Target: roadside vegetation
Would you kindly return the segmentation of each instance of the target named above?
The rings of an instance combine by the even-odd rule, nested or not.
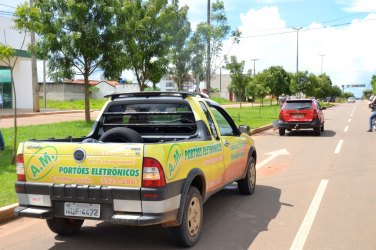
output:
[[[78,137],[87,135],[91,129],[93,123],[87,123],[84,121],[74,121],[72,122],[67,122],[30,126],[22,126],[18,127],[18,138],[20,142],[30,139],[44,139],[52,137],[59,138],[63,138],[69,136]],[[0,151],[0,207],[11,204],[16,202],[16,195],[14,189],[14,183],[16,180],[16,166],[11,164],[12,151],[13,151],[12,143],[14,130],[13,128],[4,128],[1,129],[5,142],[6,147],[4,151]]]
[[[63,101],[59,101],[47,100],[46,103],[46,109],[70,110],[84,110],[85,105],[84,100],[79,100]],[[90,99],[90,109],[94,109],[99,110],[103,107],[107,99]],[[43,98],[40,98],[40,107],[44,109],[44,103]]]

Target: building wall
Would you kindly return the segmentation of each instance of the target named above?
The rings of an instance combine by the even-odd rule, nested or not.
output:
[[[16,92],[17,102],[17,108],[24,109],[33,109],[32,86],[32,82],[31,59],[29,58],[19,57],[14,69],[13,74]],[[22,45],[24,38],[24,33],[19,33],[19,31],[13,28],[14,24],[12,19],[0,16],[0,43],[6,44],[14,49],[19,50],[26,50],[30,42],[30,36],[26,34],[24,45]],[[0,63],[1,66],[9,66],[1,62]],[[13,108],[14,106],[14,95],[13,97]],[[14,62],[15,58],[12,58],[12,62]]]
[[[100,90],[99,91],[95,93],[92,94],[92,97],[96,99],[100,99],[104,98],[105,95],[107,95],[111,94],[115,92],[115,87],[105,82],[101,82],[94,87],[96,87]]]
[[[47,100],[62,101],[68,101],[75,100],[84,99],[84,85],[73,84],[55,83],[47,83],[46,86],[46,96]],[[42,97],[43,95],[43,88],[41,84],[39,90],[39,96]]]
[[[213,88],[217,89],[219,91],[218,95],[221,97],[229,100],[230,92],[229,94],[228,87],[231,83],[231,79],[229,74],[224,74],[218,75],[220,74],[214,74],[211,79],[211,83],[210,87]]]
[[[139,86],[137,85],[139,84],[120,84],[116,86],[115,91],[115,92],[120,93],[124,93],[139,92],[140,90]]]
[[[27,50],[28,45],[30,42],[30,38],[29,34],[26,35],[25,42],[23,46],[24,47],[21,47],[24,37],[25,33],[21,33],[17,30],[12,27],[14,27],[14,23],[12,19],[11,18],[3,17],[0,16],[0,43],[6,44],[14,49],[23,50]]]
[[[19,58],[19,60],[16,64],[15,68],[14,69],[14,81],[16,89],[17,104],[17,108],[24,109],[32,109],[33,107],[32,85],[31,74],[32,76],[31,60],[30,58],[26,59],[27,58]],[[13,98],[13,104],[14,102],[14,96]]]

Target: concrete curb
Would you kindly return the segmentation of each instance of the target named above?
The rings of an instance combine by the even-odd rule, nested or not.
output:
[[[261,127],[255,129],[251,131],[251,135],[253,135],[264,131],[272,128],[274,126],[271,124],[269,125],[268,125]]]
[[[16,203],[4,207],[0,207],[0,224],[8,221],[17,217],[14,213],[14,209],[18,206],[18,203]]]

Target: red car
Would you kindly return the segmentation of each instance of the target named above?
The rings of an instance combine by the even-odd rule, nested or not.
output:
[[[282,106],[280,111],[278,123],[279,135],[284,136],[286,130],[291,131],[294,129],[298,130],[303,129],[313,129],[316,133],[316,135],[320,136],[320,134],[324,129],[324,115],[322,110],[326,108],[321,107],[318,101],[314,99],[294,99],[290,100],[286,100]]]

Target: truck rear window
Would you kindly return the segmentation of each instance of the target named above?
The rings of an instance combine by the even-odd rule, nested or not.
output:
[[[139,103],[123,104],[117,103],[110,106],[104,114],[104,120],[103,124],[105,128],[110,128],[118,126],[123,126],[130,127],[142,134],[193,134],[196,130],[195,117],[189,105],[182,103]]]
[[[312,101],[287,101],[285,104],[284,109],[287,110],[309,110],[313,109]]]

